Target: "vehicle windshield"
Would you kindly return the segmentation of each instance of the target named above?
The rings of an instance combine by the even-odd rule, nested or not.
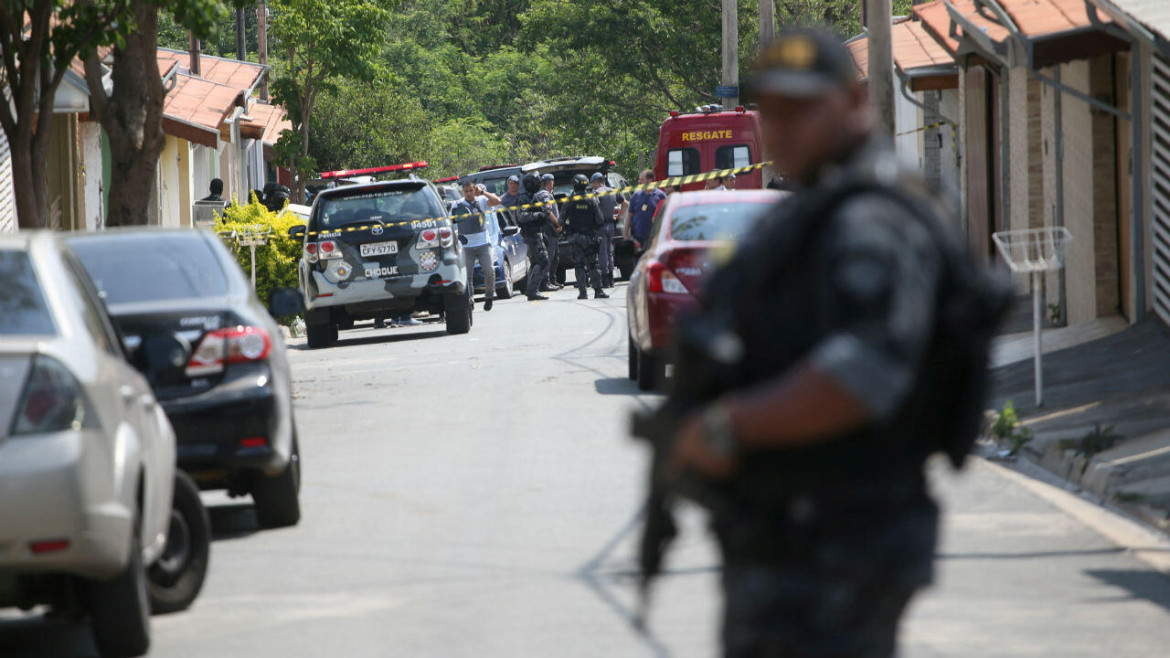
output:
[[[349,224],[376,221],[384,222],[407,220],[438,219],[446,216],[437,196],[425,187],[376,188],[366,192],[320,199],[316,217],[316,230],[323,230],[341,227]]]
[[[0,281],[4,281],[4,285],[0,287],[0,316],[3,320],[0,324],[0,335],[56,335],[55,325],[47,307],[41,287],[36,277],[28,254],[22,251],[0,250]]]
[[[753,226],[758,219],[771,205],[770,203],[741,201],[723,204],[710,203],[706,204],[685,206],[678,208],[671,217],[671,239],[679,241],[735,241]]]
[[[160,234],[150,235],[127,235],[70,241],[70,246],[80,260],[106,302],[110,305],[182,299],[192,299],[223,296],[230,292],[228,277],[210,246],[199,234]]]
[[[507,180],[510,175],[514,175],[515,172],[509,173],[493,174],[489,177],[478,177],[480,176],[471,177],[478,183],[483,184],[488,192],[501,196],[507,193]]]

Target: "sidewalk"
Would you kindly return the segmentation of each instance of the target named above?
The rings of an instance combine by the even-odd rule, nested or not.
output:
[[[1170,508],[1170,334],[1155,320],[1098,338],[1120,328],[1120,319],[1110,318],[1076,328],[1045,331],[1044,386],[1045,407],[1035,408],[1030,334],[1000,337],[993,360],[993,405],[998,411],[1008,399],[1013,402],[1024,426],[1035,432],[1035,439],[1024,448],[1023,455],[1059,476],[1081,486],[1107,502],[1122,505],[1164,529],[1170,529],[1167,512]],[[1112,431],[1092,434],[1095,427]]]

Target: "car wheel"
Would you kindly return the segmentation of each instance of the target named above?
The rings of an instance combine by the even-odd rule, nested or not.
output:
[[[188,475],[180,471],[176,471],[173,501],[166,545],[162,555],[148,570],[150,607],[153,614],[164,614],[187,610],[196,599],[204,582],[209,560],[211,533],[211,526],[208,513],[201,501],[198,488]]]
[[[632,336],[628,336],[628,378],[631,380],[637,380],[638,372],[638,351]]]
[[[642,391],[652,391],[660,382],[663,377],[663,367],[659,358],[651,353],[637,349],[637,368],[636,379],[638,389]]]
[[[139,523],[135,521],[129,560],[122,572],[107,581],[83,581],[82,593],[87,611],[90,616],[94,642],[102,658],[123,658],[146,655],[150,645],[150,605],[148,596],[146,570],[143,562]]]
[[[446,327],[448,334],[456,335],[469,333],[472,325],[471,306],[466,295],[449,294],[444,296],[444,305],[446,320]]]
[[[513,273],[510,261],[505,259],[503,267],[503,284],[497,287],[496,296],[501,299],[510,299],[514,294],[514,285],[512,279]]]
[[[337,327],[331,323],[327,324],[315,325],[307,325],[307,342],[310,349],[317,349],[330,347],[336,342],[338,333]]]
[[[276,476],[267,476],[261,472],[255,473],[251,491],[259,525],[263,528],[269,529],[296,525],[300,519],[299,493],[301,472],[298,442],[294,433],[290,459],[284,470]]]

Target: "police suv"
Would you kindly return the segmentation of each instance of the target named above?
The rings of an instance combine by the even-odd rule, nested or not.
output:
[[[331,346],[337,339],[339,329],[350,329],[356,321],[423,311],[445,316],[447,331],[452,334],[468,333],[472,323],[472,306],[462,248],[443,199],[433,183],[413,177],[409,179],[340,187],[321,191],[315,199],[307,225],[290,228],[289,236],[305,240],[298,275],[304,293],[308,346],[313,349]]]

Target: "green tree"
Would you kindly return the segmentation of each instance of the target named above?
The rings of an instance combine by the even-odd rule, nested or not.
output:
[[[435,178],[466,174],[486,165],[501,164],[507,159],[508,149],[504,141],[494,134],[489,123],[481,119],[472,119],[466,120],[454,119],[435,128],[432,135],[433,148],[429,161],[431,175]]]
[[[84,53],[84,67],[93,113],[104,129],[109,141],[113,175],[108,193],[107,224],[111,226],[148,224],[150,204],[159,158],[165,144],[162,120],[166,91],[159,74],[157,53],[158,41],[158,19],[160,11],[170,12],[179,23],[199,37],[213,33],[216,24],[228,11],[218,0],[133,0],[113,48],[104,59],[96,49]],[[103,80],[106,65],[110,65],[111,91],[107,92]]]
[[[293,199],[303,200],[305,183],[314,166],[310,153],[310,139],[313,113],[322,93],[335,88],[334,81],[341,77],[367,82],[375,80],[379,73],[378,59],[386,37],[385,27],[393,0],[273,0],[272,26],[269,34],[276,52],[284,53],[284,60],[272,88],[274,98],[288,110],[297,142],[286,132],[277,147],[293,176]]]
[[[3,84],[8,88],[9,102],[0,103],[0,123],[10,146],[13,169],[13,179],[19,225],[23,228],[39,228],[48,226],[47,159],[56,93],[76,58],[91,53],[104,46],[121,43],[128,37],[131,14],[131,0],[111,0],[103,2],[71,2],[67,0],[10,0],[0,5],[0,53],[3,57]]]
[[[426,156],[430,149],[430,124],[417,99],[403,94],[395,84],[384,81],[375,84],[341,80],[335,83],[333,93],[322,96],[312,118],[310,155],[322,171],[392,164],[416,160]]]

